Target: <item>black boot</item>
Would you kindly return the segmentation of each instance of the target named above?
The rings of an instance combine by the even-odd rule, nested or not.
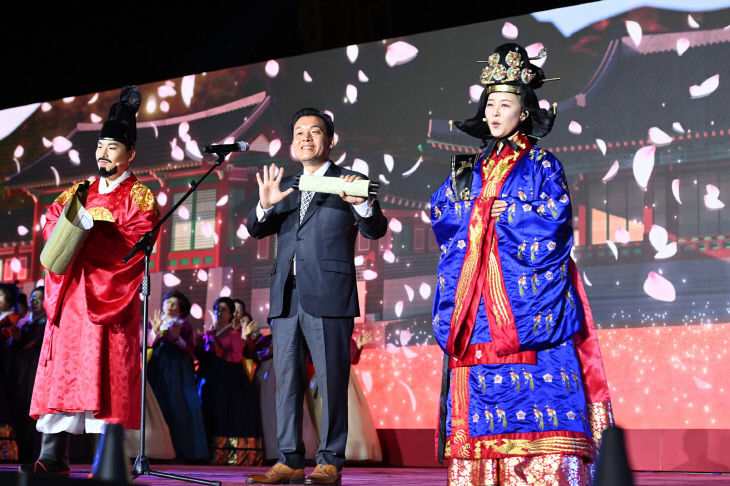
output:
[[[32,464],[21,464],[19,467],[19,472],[24,473],[55,475],[68,475],[70,471],[68,463],[68,445],[70,437],[67,431],[53,434],[43,433],[40,456],[36,462]]]

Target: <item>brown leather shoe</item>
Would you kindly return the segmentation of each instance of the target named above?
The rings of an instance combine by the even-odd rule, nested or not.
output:
[[[316,484],[341,485],[341,470],[338,470],[334,465],[326,464],[317,464],[315,470],[305,479],[304,484],[313,485],[311,484]]]
[[[293,469],[278,461],[270,470],[263,474],[253,475],[249,476],[246,480],[246,483],[253,484],[302,484],[304,481],[305,473],[305,469]]]

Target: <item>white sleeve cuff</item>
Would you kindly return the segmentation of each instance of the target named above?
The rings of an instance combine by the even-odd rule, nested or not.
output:
[[[370,201],[369,199],[358,205],[353,205],[355,210],[362,218],[366,218],[372,216],[372,208],[370,205]]]
[[[262,222],[266,220],[273,210],[274,208],[273,206],[267,209],[263,209],[261,205],[260,201],[259,201],[256,207],[256,211],[257,221]]]

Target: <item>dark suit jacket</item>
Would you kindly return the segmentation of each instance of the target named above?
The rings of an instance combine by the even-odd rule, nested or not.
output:
[[[301,306],[308,314],[318,317],[354,317],[359,315],[354,258],[355,243],[358,230],[365,238],[376,239],[381,237],[387,232],[387,220],[383,214],[377,200],[373,203],[371,217],[361,218],[351,204],[345,202],[336,194],[315,193],[301,224],[299,220],[300,191],[295,191],[277,204],[263,223],[257,220],[255,207],[249,215],[247,226],[249,232],[254,238],[258,239],[274,234],[278,235],[278,245],[276,262],[272,270],[269,318],[281,317],[284,306],[284,288],[291,264],[292,257],[296,252],[296,272],[297,290]],[[363,175],[337,166],[332,162],[324,176],[337,177],[350,174]],[[293,185],[293,176],[282,179],[281,188],[283,192]]]

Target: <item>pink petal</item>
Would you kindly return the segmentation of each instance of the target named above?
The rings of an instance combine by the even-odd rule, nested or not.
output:
[[[550,110],[551,106],[548,100],[544,99],[541,99],[539,102],[539,107],[545,110]]]
[[[345,161],[347,153],[345,152],[343,152],[341,156],[335,161],[333,162],[337,165],[340,165]]]
[[[346,89],[346,96],[348,101],[352,104],[356,103],[357,99],[358,92],[357,87],[351,84],[347,84]]]
[[[704,197],[704,204],[708,210],[719,210],[725,207],[724,203],[715,197],[706,194]]]
[[[677,252],[678,247],[676,242],[671,242],[661,249],[655,254],[655,259],[665,259],[673,257]]]
[[[400,233],[402,230],[402,223],[396,218],[391,218],[389,222],[388,226],[391,231],[395,233]]]
[[[607,240],[606,243],[613,255],[616,260],[618,259],[618,251],[616,246],[614,242],[610,240]]]
[[[635,154],[633,161],[633,172],[636,182],[642,189],[646,189],[653,170],[656,146],[652,145],[640,148]]]
[[[170,106],[168,102],[169,101],[163,100],[160,104],[160,111],[164,113],[165,113],[169,112]]]
[[[59,174],[57,170],[54,166],[49,166],[49,167],[52,172],[54,176],[55,182],[55,186],[58,186],[60,183],[60,178]]]
[[[354,262],[355,266],[360,266],[364,264],[365,260],[364,256],[362,255],[357,255],[356,257],[355,255]]]
[[[62,154],[68,151],[73,145],[71,141],[66,138],[62,136],[57,136],[53,138],[52,143],[53,151],[58,154]]]
[[[362,383],[363,388],[366,394],[372,391],[373,382],[372,375],[370,371],[363,371],[359,373],[359,377]]]
[[[475,103],[478,102],[484,90],[484,87],[477,85],[472,85],[469,89],[469,94],[471,101]]]
[[[46,222],[46,218],[45,215],[41,215],[39,222],[42,229],[44,227]]]
[[[359,53],[359,49],[357,45],[349,45],[346,49],[346,53],[348,60],[349,58],[350,63],[354,63],[357,59]]]
[[[361,70],[358,70],[358,80],[362,83],[366,83],[370,80],[369,79],[365,73]]]
[[[525,47],[525,51],[526,50],[529,57],[536,57],[544,47],[543,43],[538,42],[529,45]],[[547,59],[547,55],[539,59],[536,59],[529,61],[534,65],[538,67],[542,67]]]
[[[277,138],[277,139],[272,140],[269,145],[269,150],[268,150],[270,157],[274,157],[278,152],[280,149],[282,145],[281,140]]]
[[[682,204],[680,197],[680,191],[679,193],[680,183],[680,179],[674,179],[671,184],[672,190],[673,195],[676,201],[680,204]]]
[[[395,257],[394,253],[390,250],[386,250],[383,254],[383,259],[387,262],[389,263],[393,263],[395,261]]]
[[[604,140],[600,139],[596,139],[596,144],[604,157],[606,153],[606,144]]]
[[[47,112],[51,110],[52,108],[51,104],[47,102],[45,102],[41,104],[41,109],[43,112]]]
[[[271,78],[275,78],[278,74],[280,68],[278,62],[274,60],[270,60],[266,63],[265,68],[265,74]]]
[[[74,149],[73,149],[68,152],[68,156],[70,160],[73,165],[78,166],[80,165],[80,156],[78,151]]]
[[[163,276],[163,280],[164,284],[168,287],[172,287],[176,286],[181,283],[181,280],[173,274],[171,273],[167,273]]]
[[[402,347],[403,346],[407,346],[412,336],[411,332],[409,330],[405,329],[399,332],[399,341]]]
[[[367,177],[369,174],[369,166],[367,162],[361,159],[357,158],[353,161],[352,168],[352,170],[363,174]]]
[[[624,228],[618,228],[615,232],[615,238],[616,242],[624,244],[629,242],[630,240],[630,233]]]
[[[189,127],[190,129],[189,122],[185,121],[181,123],[180,123],[178,127],[178,135],[182,141],[186,142],[190,140],[192,138],[189,134]]]
[[[66,97],[62,99],[63,102],[67,104],[72,103],[75,99],[75,97]]]
[[[509,22],[505,22],[502,29],[502,36],[508,39],[516,39],[518,36],[518,28],[513,24]]]
[[[643,285],[643,289],[646,294],[654,299],[666,302],[673,302],[676,298],[676,293],[673,284],[662,276],[655,272],[651,271]]]
[[[203,312],[201,307],[196,303],[195,303],[191,306],[190,310],[190,314],[193,318],[197,319],[201,319],[203,315]]]
[[[324,110],[323,113],[327,114],[334,122],[334,115],[331,111],[327,110]]]
[[[404,284],[404,288],[406,292],[407,296],[409,302],[413,301],[413,299],[415,294],[413,288],[406,284]]]
[[[180,206],[177,210],[179,217],[184,220],[188,220],[190,218],[190,214],[188,209],[184,204]]]
[[[163,207],[167,204],[168,198],[167,194],[162,191],[157,194],[156,200],[157,199],[158,206],[163,206]]]
[[[29,233],[29,232],[28,228],[22,225],[20,225],[17,227],[17,231],[18,235],[23,236],[24,236]]]
[[[229,197],[228,195],[224,195],[216,202],[216,206],[219,207],[226,205],[229,199]]]
[[[176,90],[172,87],[167,85],[163,85],[158,87],[157,91],[157,95],[161,98],[165,98],[174,96],[177,94]]]
[[[407,177],[414,173],[416,171],[423,161],[423,157],[421,155],[419,158],[413,166],[407,171],[403,173],[402,174],[403,177]]]
[[[392,172],[394,165],[394,160],[392,156],[388,154],[384,154],[383,159],[384,159],[384,163],[388,172]]]
[[[397,301],[394,307],[394,309],[396,317],[400,318],[401,317],[404,306],[404,304],[402,300],[398,300],[400,301]]]
[[[100,123],[104,120],[101,117],[94,113],[91,113],[90,118],[91,122],[94,123]]]
[[[592,284],[590,280],[588,278],[584,270],[583,275],[583,281],[586,286],[592,286]]]
[[[303,80],[307,83],[311,83],[313,80],[310,74],[309,74],[307,70],[303,71]]]
[[[192,140],[188,140],[185,144],[184,153],[190,158],[194,160],[199,162],[203,160],[203,156],[196,141]]]
[[[236,234],[237,237],[244,241],[250,237],[250,235],[247,229],[246,225],[242,224],[238,227]]]
[[[685,131],[681,124],[678,122],[674,122],[672,126],[673,130],[677,133],[683,134]]]
[[[53,142],[45,137],[42,137],[42,142],[44,147],[47,148],[47,149],[52,147],[53,146]]]
[[[699,28],[700,26],[697,22],[692,16],[693,15],[688,15],[687,18],[687,22],[689,27],[695,29]]]
[[[649,238],[650,242],[654,248],[658,251],[662,249],[667,245],[668,239],[668,234],[665,228],[657,225],[652,225],[649,234]]]
[[[208,238],[212,238],[214,230],[211,224],[207,221],[203,221],[201,225],[201,232],[204,237]]]
[[[429,224],[431,223],[430,217],[426,212],[422,210],[420,214],[421,218],[421,219],[424,223]]]
[[[151,114],[155,112],[157,108],[157,102],[154,96],[150,96],[147,101],[145,105],[145,109],[147,113]]]
[[[231,289],[227,286],[224,285],[221,289],[219,294],[221,298],[222,297],[230,297],[232,293]]]
[[[718,187],[712,184],[707,184],[709,185],[706,185],[706,194],[712,198],[716,198],[718,197],[720,192]]]
[[[10,267],[12,272],[17,274],[18,273],[22,270],[22,266],[20,261],[17,257],[13,257],[10,263]]]
[[[422,282],[419,288],[419,293],[422,299],[426,299],[430,297],[431,293],[432,290],[430,285],[424,282]]]
[[[14,157],[19,158],[23,156],[24,152],[24,147],[21,145],[17,145],[17,146],[14,152]]]
[[[189,107],[193,96],[194,91],[195,79],[195,75],[190,75],[183,77],[181,84],[181,96],[186,107]]]
[[[572,120],[569,125],[569,131],[572,133],[577,135],[582,133],[582,126],[577,122],[573,120]]]
[[[181,161],[185,159],[185,154],[183,149],[177,145],[177,138],[175,138],[170,142],[171,150],[171,157],[177,161]]]
[[[389,67],[393,67],[407,63],[414,59],[418,53],[418,49],[414,47],[414,46],[403,41],[398,41],[389,45],[388,45],[385,58],[386,62]]]
[[[21,169],[20,163],[18,159],[14,157],[13,159],[12,159],[15,164],[16,168],[16,173],[18,173],[22,170]]]
[[[649,140],[656,146],[664,146],[669,144],[674,140],[668,134],[657,127],[651,127],[648,132]]]
[[[208,274],[206,270],[204,269],[199,269],[197,273],[197,278],[201,281],[207,281],[208,279]]]
[[[99,93],[95,93],[89,100],[89,101],[86,103],[90,105],[95,103],[98,99],[99,97]]]
[[[632,21],[625,21],[626,29],[629,35],[636,47],[638,47],[641,42],[642,38],[642,29],[639,23]]]
[[[378,275],[375,271],[369,269],[365,270],[362,272],[363,279],[367,281],[376,279]]]
[[[715,75],[708,78],[699,85],[694,85],[690,86],[689,90],[691,98],[696,99],[708,96],[714,92],[718,88],[719,84],[719,74],[715,74]]]
[[[685,37],[682,37],[677,40],[676,45],[676,50],[678,55],[681,56],[688,49],[690,45],[690,41]]]
[[[701,379],[693,375],[693,378],[695,385],[698,389],[705,390],[711,389],[713,386],[712,384]]]

